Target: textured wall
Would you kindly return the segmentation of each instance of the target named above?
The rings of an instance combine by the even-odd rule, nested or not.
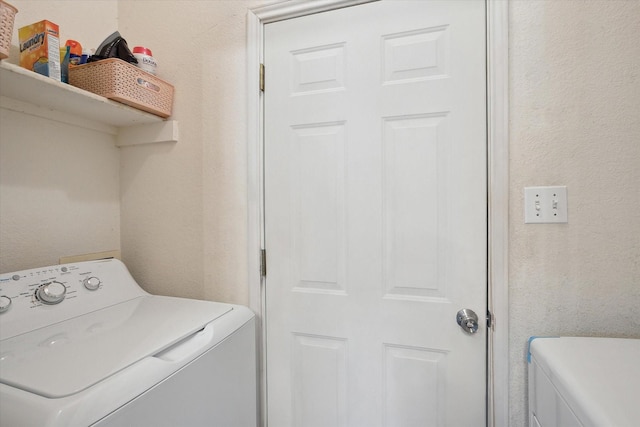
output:
[[[526,426],[526,342],[530,335],[596,335],[640,338],[640,318],[636,314],[640,296],[640,1],[548,1],[512,1],[510,5],[510,75],[511,102],[510,169],[511,177],[510,238],[510,282],[511,426]],[[523,187],[533,185],[568,185],[569,224],[523,224]]]
[[[130,147],[122,149],[121,158],[122,170],[122,243],[123,259],[141,284],[150,292],[248,304],[246,225],[246,17],[247,9],[260,3],[256,1],[152,1],[138,2],[119,0],[119,30],[131,46],[139,44],[149,47],[159,65],[158,75],[177,87],[174,105],[174,118],[179,121],[180,139],[178,143]]]
[[[69,0],[11,0],[6,1],[18,9],[16,16],[12,41],[12,45],[17,48],[18,41],[17,28],[46,19],[59,25],[61,46],[65,43],[67,39],[73,39],[79,41],[84,47],[97,48],[100,42],[118,28],[118,6],[116,0],[85,0],[81,1]],[[10,61],[16,63],[17,57],[11,57]]]
[[[7,110],[0,108],[0,271],[5,272],[57,264],[60,257],[120,248],[120,219],[118,155],[112,136]]]
[[[0,271],[5,272],[59,263],[59,257],[120,248],[119,155],[112,135],[78,128],[49,120],[14,112],[1,108],[0,113]],[[11,4],[18,8],[13,35],[10,62],[19,63],[17,28],[47,19],[59,25],[62,45],[69,38],[96,45],[117,26],[117,4],[112,1],[73,2],[63,1],[32,1],[10,0]]]

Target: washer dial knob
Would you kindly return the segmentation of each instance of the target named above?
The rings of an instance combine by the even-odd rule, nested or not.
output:
[[[0,313],[6,312],[10,307],[12,302],[11,298],[7,297],[9,296],[2,295],[1,297],[0,295]]]
[[[36,291],[36,297],[42,302],[46,304],[58,304],[65,298],[66,294],[66,288],[61,282],[51,281],[53,282],[46,283],[40,286]]]
[[[99,278],[95,277],[88,277],[90,278],[85,278],[83,281],[83,286],[84,284],[85,288],[92,291],[98,289],[101,282]]]

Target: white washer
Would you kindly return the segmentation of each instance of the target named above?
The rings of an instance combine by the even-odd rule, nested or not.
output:
[[[119,426],[154,427],[188,426],[255,427],[257,423],[257,389],[255,317],[247,307],[220,303],[151,295],[141,289],[120,261],[111,259],[45,267],[0,275],[0,425],[27,427]]]
[[[640,425],[640,402],[638,391],[640,380],[640,339],[630,339],[579,337],[532,337],[529,342],[529,411],[530,427],[635,427]]]

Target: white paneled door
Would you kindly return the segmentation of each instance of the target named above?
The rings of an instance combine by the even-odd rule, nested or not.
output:
[[[434,1],[393,1],[369,3],[265,25],[265,244],[267,257],[266,312],[267,419],[269,427],[401,427],[420,426],[475,427],[484,425],[486,413],[486,346],[487,252],[485,2],[478,0]],[[465,307],[478,313],[480,329],[474,334],[465,333],[456,321],[456,313]]]

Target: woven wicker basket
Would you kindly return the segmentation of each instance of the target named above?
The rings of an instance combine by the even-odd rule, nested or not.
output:
[[[135,66],[117,58],[111,58],[76,66],[71,66],[69,70],[69,83],[74,86],[162,117],[167,118],[172,114],[174,87],[151,74],[146,72]]]
[[[18,11],[16,8],[2,0],[0,0],[0,59],[8,58],[11,44],[14,25],[15,16]]]

